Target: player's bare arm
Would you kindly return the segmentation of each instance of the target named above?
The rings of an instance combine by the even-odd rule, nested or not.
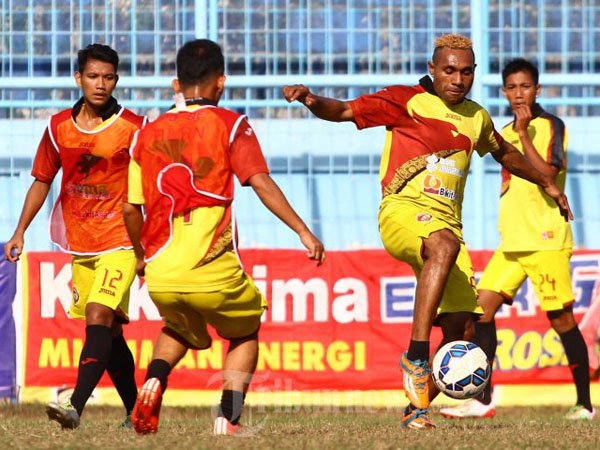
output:
[[[499,150],[491,154],[507,171],[526,180],[538,185],[543,188],[545,193],[555,201],[559,207],[561,215],[564,217],[565,221],[572,220],[573,216],[567,198],[554,182],[553,178],[537,170],[531,162],[525,157],[511,144],[503,140]]]
[[[50,189],[50,184],[38,180],[34,180],[27,194],[18,224],[13,235],[5,245],[4,250],[5,256],[8,261],[15,263],[19,258],[23,250],[24,242],[24,234],[31,222],[35,217],[44,203]]]
[[[122,207],[124,220],[126,228],[132,244],[137,261],[136,266],[136,272],[140,277],[144,275],[145,264],[144,257],[144,250],[141,244],[140,240],[144,219],[141,205],[124,202]]]
[[[276,216],[296,233],[297,233],[302,243],[307,248],[309,259],[317,260],[317,265],[321,265],[325,258],[324,246],[313,234],[302,220],[293,209],[278,186],[267,173],[259,173],[250,177],[248,181],[264,205]]]
[[[530,106],[526,104],[522,104],[513,108],[513,112],[515,116],[514,128],[518,135],[524,150],[525,156],[537,170],[550,177],[555,180],[559,172],[559,168],[545,161],[536,150],[530,137],[527,130],[530,122],[533,118]]]
[[[283,89],[283,94],[285,98],[289,103],[297,101],[303,104],[316,116],[322,119],[334,122],[354,121],[354,114],[348,102],[338,100],[326,97],[318,96],[312,93],[308,87],[299,84],[297,85],[285,86]]]

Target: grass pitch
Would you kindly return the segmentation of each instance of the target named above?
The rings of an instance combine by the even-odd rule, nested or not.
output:
[[[438,415],[436,407],[432,409],[439,428],[431,431],[405,431],[400,428],[400,409],[349,408],[335,407],[312,410],[308,407],[270,408],[251,407],[246,409],[242,421],[248,430],[256,432],[245,437],[212,436],[213,417],[210,408],[180,407],[165,407],[162,412],[159,432],[155,435],[137,436],[134,431],[118,428],[123,416],[122,408],[89,406],[84,414],[80,428],[74,431],[62,431],[57,424],[48,420],[41,403],[0,407],[0,442],[2,448],[35,449],[75,448],[136,449],[210,449],[214,448],[243,449],[379,449],[407,448],[414,449],[596,449],[600,448],[600,429],[597,419],[591,422],[573,422],[562,419],[566,407],[534,407],[498,408],[495,419],[463,420],[447,420]]]

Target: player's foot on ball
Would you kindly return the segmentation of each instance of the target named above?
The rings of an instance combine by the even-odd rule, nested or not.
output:
[[[403,385],[406,396],[413,405],[419,409],[426,409],[430,404],[428,384],[431,371],[427,362],[419,360],[412,361],[407,358],[407,353],[404,353],[400,360],[400,365],[403,372]]]
[[[78,427],[80,423],[80,418],[76,409],[72,405],[69,399],[60,404],[53,402],[49,403],[46,408],[46,412],[50,420],[53,420],[59,423],[63,429],[74,429]]]
[[[447,418],[493,418],[496,412],[494,404],[492,403],[486,405],[475,399],[469,399],[459,405],[452,407],[440,408],[440,414]]]
[[[592,412],[582,405],[576,405],[571,407],[565,416],[566,419],[571,420],[592,420],[595,416],[596,411],[593,408]]]
[[[133,427],[138,434],[156,433],[158,429],[159,417],[162,400],[162,389],[160,381],[156,378],[150,378],[143,385],[138,394],[134,408],[131,417]]]
[[[413,409],[407,408],[402,418],[401,423],[402,428],[411,429],[432,429],[436,428],[436,424],[432,420],[427,409]]]
[[[239,434],[241,430],[241,426],[239,423],[235,425],[231,424],[225,417],[220,416],[215,419],[213,431],[213,435],[234,435]]]

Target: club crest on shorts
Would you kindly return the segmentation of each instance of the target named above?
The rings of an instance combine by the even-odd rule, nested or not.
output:
[[[78,291],[76,287],[74,286],[73,285],[72,293],[73,299],[73,303],[76,304],[78,303],[80,296]]]
[[[419,222],[429,222],[431,221],[433,217],[428,213],[421,212],[416,215],[416,220]]]

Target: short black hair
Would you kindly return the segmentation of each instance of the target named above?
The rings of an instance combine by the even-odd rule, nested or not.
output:
[[[186,43],[178,50],[176,63],[177,69],[177,77],[180,83],[184,86],[188,86],[201,83],[213,76],[221,76],[224,72],[224,59],[222,51],[219,45],[212,41],[207,39],[197,39]]]
[[[77,62],[78,66],[77,70],[82,74],[89,59],[97,60],[112,64],[116,73],[118,69],[119,59],[117,52],[108,45],[94,43],[78,51]]]
[[[502,75],[503,85],[506,85],[506,81],[509,76],[515,73],[524,71],[530,74],[536,86],[539,84],[539,72],[537,68],[534,64],[527,60],[523,58],[517,58],[511,60],[507,63],[502,71]]]

